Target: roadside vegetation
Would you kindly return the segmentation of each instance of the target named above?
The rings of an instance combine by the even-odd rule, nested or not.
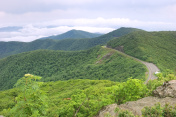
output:
[[[168,31],[164,32],[164,31],[159,32],[155,32],[137,31],[139,32],[134,32],[119,38],[114,39],[108,42],[107,45],[113,48],[118,48],[119,46],[123,47],[124,52],[127,54],[145,61],[151,62],[155,64],[162,70],[171,69],[169,70],[175,71],[176,67],[176,39],[176,32]]]

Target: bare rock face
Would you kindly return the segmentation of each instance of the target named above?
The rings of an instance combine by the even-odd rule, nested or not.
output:
[[[176,80],[172,80],[168,82],[166,82],[161,86],[157,88],[157,89],[153,91],[153,95],[160,98],[169,97],[176,98]]]
[[[101,110],[99,112],[96,116],[93,117],[106,117],[107,114],[111,115],[113,117],[117,117],[117,112],[116,114],[114,110],[117,108],[115,107],[117,107],[123,110],[127,110],[132,112],[135,115],[141,116],[142,114],[141,110],[145,107],[148,106],[146,107],[151,107],[158,103],[160,103],[162,107],[166,104],[168,104],[172,106],[175,106],[176,104],[176,98],[167,97],[165,98],[152,97],[150,96],[151,97],[146,97],[138,100],[136,101],[131,101],[124,104],[119,105],[115,104],[109,105],[105,107]]]
[[[166,104],[170,104],[168,105],[175,106],[176,104],[176,80],[172,80],[168,82],[165,82],[162,86],[158,87],[154,92],[153,90],[153,95],[156,97],[151,97],[153,96],[143,98],[136,101],[133,101],[127,102],[124,104],[119,105],[115,104],[109,105],[105,107],[95,116],[93,117],[106,117],[107,114],[111,115],[112,117],[116,117],[117,115],[118,114],[114,111],[116,107],[117,107],[123,110],[127,110],[132,112],[135,115],[141,116],[142,115],[141,110],[145,107],[147,106],[148,107],[154,106],[154,104],[160,103],[162,107],[163,106]]]

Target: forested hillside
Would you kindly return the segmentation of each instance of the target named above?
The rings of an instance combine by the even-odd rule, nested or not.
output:
[[[96,79],[101,80],[103,79],[115,81],[126,81],[130,77],[140,79],[145,79],[145,75],[146,69],[144,65],[138,62],[120,54],[116,50],[104,48],[100,46],[98,46],[85,51],[76,51],[72,52],[48,50],[38,50],[19,54],[8,57],[0,60],[0,90],[8,89],[13,87],[17,80],[27,73],[38,75],[43,77],[43,81],[55,81],[59,80],[78,79]]]
[[[63,117],[67,116],[70,117],[74,115],[82,117],[92,117],[98,114],[99,110],[105,106],[113,103],[120,104],[124,103],[128,101],[134,101],[138,99],[142,98],[146,96],[150,96],[153,90],[157,87],[163,85],[163,82],[171,80],[176,78],[174,74],[162,74],[158,75],[159,78],[149,82],[146,86],[143,81],[136,79],[129,79],[125,82],[115,82],[107,80],[100,80],[78,79],[65,81],[47,82],[46,83],[38,82],[35,79],[40,77],[33,75],[29,74],[25,74],[23,78],[19,80],[15,86],[19,86],[12,89],[4,91],[0,91],[0,115],[9,116],[9,115],[14,116],[21,116],[28,115],[26,116],[36,115],[41,116],[52,117],[56,116]],[[126,111],[120,115],[125,114],[127,117],[131,114]],[[157,115],[159,113],[154,113],[149,110],[145,112],[152,113]],[[169,111],[166,111],[166,113],[171,112],[172,108],[169,108]],[[161,108],[157,108],[158,111],[154,111],[156,112],[160,111]],[[30,82],[32,78],[33,79],[32,83]]]
[[[107,43],[107,46],[114,48],[119,49],[119,47],[124,50],[125,53],[140,59],[146,61],[152,62],[155,64],[162,70],[170,69],[174,71],[176,68],[176,32],[172,31],[151,32],[141,31],[137,31],[139,32],[134,32],[125,36],[118,38],[112,40]]]
[[[39,49],[43,49],[58,50],[65,50],[69,51],[82,50],[88,49],[97,45],[106,44],[107,42],[115,37],[119,37],[135,31],[137,31],[140,29],[130,28],[121,28],[104,35],[103,35],[99,37],[88,39],[72,39],[54,40],[48,39],[44,40],[40,39],[30,42],[0,42],[0,58],[7,57],[7,56],[23,52],[31,51]]]
[[[30,42],[0,42],[0,58],[2,58],[7,57],[7,56],[16,54],[24,52],[31,51],[39,49],[47,49],[52,45],[56,43],[56,41],[55,40],[51,40],[47,39],[49,40],[37,40]]]
[[[39,39],[54,39],[58,40],[65,39],[77,39],[88,38],[92,38],[97,37],[102,35],[103,34],[94,33],[90,33],[85,31],[77,30],[71,30],[69,31],[59,35],[46,37],[42,38]]]
[[[30,98],[26,98],[26,102],[20,102],[24,105],[22,109],[18,109],[15,111],[11,110],[13,111],[8,112],[9,108],[13,108],[15,104],[16,104],[14,98],[20,97],[21,96],[23,92],[19,91],[23,89],[20,89],[16,88],[9,90],[4,91],[0,91],[0,114],[5,115],[20,115],[19,111],[20,112],[27,112],[23,114],[24,117],[24,114],[31,115],[30,108],[35,108],[35,110],[31,110],[32,112],[35,111],[41,110],[45,112],[45,116],[48,117],[55,117],[53,116],[66,117],[66,116],[70,117],[76,114],[77,116],[86,117],[92,117],[97,114],[100,109],[105,106],[113,103],[117,103],[118,100],[124,101],[123,102],[135,100],[139,98],[141,98],[145,96],[148,90],[147,89],[143,82],[137,79],[131,79],[126,82],[122,83],[114,82],[106,80],[98,80],[79,79],[75,80],[62,81],[52,82],[48,82],[43,84],[39,89],[45,91],[48,97],[48,99],[42,104],[43,103],[37,103],[42,100],[36,100],[38,99],[37,95],[40,96],[40,94],[30,95],[29,94]],[[47,105],[47,111],[45,108],[37,107],[39,105],[43,105],[44,104]],[[123,89],[125,89],[126,94],[125,94]],[[37,106],[34,102],[35,101],[38,105]],[[6,110],[2,111],[4,110],[2,109],[8,109]],[[33,115],[37,113],[32,113]],[[25,98],[21,98],[22,100]],[[13,112],[14,114],[11,113]]]

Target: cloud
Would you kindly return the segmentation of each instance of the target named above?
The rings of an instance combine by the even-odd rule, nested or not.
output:
[[[15,37],[7,38],[3,38],[3,40],[0,40],[1,41],[16,41],[25,42],[29,42],[34,40],[40,38],[40,36],[13,36]]]
[[[115,29],[111,28],[109,28],[95,27],[75,26],[71,27],[65,26],[61,26],[50,28],[45,28],[47,27],[42,28],[38,27],[34,27],[33,25],[28,25],[24,27],[22,27],[24,28],[15,32],[0,32],[0,41],[20,41],[27,42],[32,41],[38,39],[42,37],[45,37],[53,35],[57,35],[73,29],[80,30],[88,31],[89,32],[93,32],[106,33],[111,31]]]
[[[29,24],[25,26],[21,29],[15,32],[0,32],[0,41],[26,41],[24,42],[32,41],[39,38],[53,35],[57,35],[63,33],[72,29],[82,30],[94,33],[107,33],[121,27],[132,27],[141,29],[149,31],[168,30],[175,30],[176,24],[176,23],[155,22],[151,22],[135,20],[131,20],[127,18],[111,18],[107,19],[99,17],[100,18],[90,19],[81,18],[79,19],[63,19],[46,22],[42,22],[33,24]]]
[[[73,27],[77,26],[84,27],[95,27],[102,28],[107,27],[111,28],[116,29],[120,27],[134,27],[150,31],[154,30],[152,31],[159,30],[168,30],[167,26],[168,27],[172,26],[171,30],[172,29],[174,29],[174,27],[176,24],[176,23],[158,22],[147,21],[133,20],[126,18],[106,18],[98,17],[100,18],[88,19],[84,18],[74,19],[61,19],[48,22],[38,23],[37,25],[41,26],[41,25],[45,26],[49,25],[53,25],[60,26],[65,25]],[[165,27],[167,28],[162,28]]]
[[[26,25],[30,23],[32,24],[43,21],[42,22],[65,19],[88,19],[100,17],[107,19],[118,18],[122,19],[122,18],[126,19],[155,22],[157,21],[160,22],[176,21],[176,16],[170,14],[175,14],[175,10],[176,1],[174,0],[146,0],[116,0],[118,1],[112,0],[28,0],[30,1],[18,0],[13,1],[11,0],[6,0],[0,3],[0,20],[1,24],[8,25]]]
[[[176,1],[174,0],[27,0],[29,1],[21,0],[5,0],[1,1],[0,8],[0,27],[11,26],[20,26],[24,28],[17,32],[8,32],[0,33],[0,40],[6,41],[11,40],[28,41],[36,39],[43,36],[49,36],[55,34],[59,34],[67,31],[73,28],[87,31],[92,32],[96,32],[105,33],[121,27],[133,27],[142,29],[150,31],[169,30],[176,30]],[[51,27],[53,28],[46,28]]]
[[[40,25],[57,25],[62,26],[60,25],[76,26],[85,26],[100,27],[116,27],[117,25],[121,25],[126,24],[130,22],[130,20],[126,18],[111,18],[107,19],[100,17],[96,18],[89,19],[87,18],[69,19],[60,19],[47,22],[39,23],[37,24]]]

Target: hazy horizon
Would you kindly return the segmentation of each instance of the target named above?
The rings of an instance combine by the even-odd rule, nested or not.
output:
[[[32,0],[28,1],[20,0],[7,0],[1,2],[0,7],[0,30],[4,27],[11,27],[16,26],[21,28],[8,31],[0,31],[0,41],[26,41],[26,42],[34,40],[38,38],[59,34],[63,33],[70,30],[74,29],[86,31],[94,33],[107,33],[121,27],[130,27],[142,29],[148,31],[176,31],[176,14],[176,1],[174,0],[138,0],[73,0],[63,0],[65,1],[57,0]]]

